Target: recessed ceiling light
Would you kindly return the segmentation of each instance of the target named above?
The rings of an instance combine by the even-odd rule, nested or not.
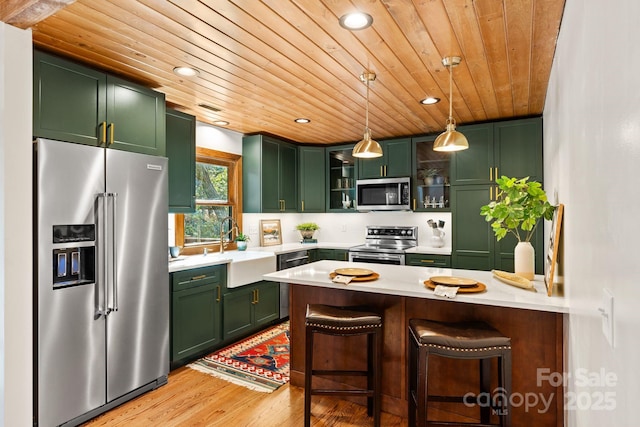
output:
[[[199,71],[196,69],[190,67],[182,66],[178,66],[173,69],[173,72],[178,75],[186,77],[193,77],[199,75]]]
[[[296,118],[294,121],[297,123],[303,124],[310,123],[311,121],[310,119],[306,118]]]
[[[356,12],[352,13],[346,14],[340,17],[339,22],[342,27],[349,30],[359,30],[367,28],[371,26],[373,19],[369,14],[361,12]]]
[[[214,125],[223,126],[229,125],[229,123],[228,121],[218,120],[213,122]]]
[[[440,98],[434,97],[427,97],[419,101],[421,104],[428,105],[436,104],[436,103],[440,102]]]

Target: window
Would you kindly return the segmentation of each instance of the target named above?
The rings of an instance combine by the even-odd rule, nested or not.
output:
[[[240,170],[240,156],[203,148],[197,148],[196,155],[196,212],[188,214],[176,214],[176,245],[183,247],[183,253],[188,254],[201,253],[205,247],[215,251],[219,250],[221,242],[221,231],[226,249],[231,249],[236,247],[233,241],[241,227],[241,216],[240,189],[241,185]],[[232,218],[226,220],[221,223],[224,218]]]

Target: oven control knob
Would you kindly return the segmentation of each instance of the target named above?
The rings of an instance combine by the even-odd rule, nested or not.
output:
[[[401,235],[404,235],[408,232],[406,230],[401,230]]]

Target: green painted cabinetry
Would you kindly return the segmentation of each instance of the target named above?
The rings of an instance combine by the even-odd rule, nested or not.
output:
[[[171,359],[172,363],[201,354],[211,349],[222,342],[222,296],[226,288],[226,265],[216,265],[171,273]]]
[[[299,205],[298,212],[308,212],[312,213],[325,212],[325,164],[324,159],[326,150],[322,147],[300,146],[298,149],[298,160],[299,164],[298,171],[298,182],[299,194],[298,201]]]
[[[316,248],[310,255],[310,261],[312,262],[322,260],[329,260],[348,261],[348,250],[344,249],[334,249]]]
[[[414,160],[413,183],[413,198],[412,209],[415,211],[424,211],[441,212],[450,210],[450,166],[452,155],[450,152],[439,152],[433,151],[433,141],[439,136],[434,134],[412,138],[412,156]]]
[[[262,281],[253,284],[227,290],[224,294],[223,335],[225,341],[240,338],[279,318],[279,282]]]
[[[33,136],[95,146],[105,146],[116,149],[154,155],[165,156],[165,98],[164,94],[61,58],[34,50],[33,67]]]
[[[271,137],[260,135],[251,135],[243,138],[243,212],[248,213],[264,213],[297,212],[297,147]]]
[[[195,211],[195,163],[196,159],[195,148],[195,116],[167,108],[166,117],[166,155],[169,160],[169,212],[176,213],[189,213]]]
[[[411,176],[412,172],[411,149],[411,138],[399,138],[381,141],[379,142],[383,151],[383,156],[378,158],[368,159],[358,159],[358,175],[360,179],[389,177],[402,177]]]
[[[356,163],[356,159],[352,154],[354,144],[335,146],[326,148],[326,212],[355,212],[355,201],[356,197],[355,188],[355,183],[358,178]]]
[[[405,255],[405,265],[428,267],[451,268],[451,255],[428,254],[414,253],[410,253]]]
[[[452,264],[454,268],[488,270],[495,268],[513,272],[513,252],[516,242],[515,238],[508,236],[498,243],[488,223],[479,215],[480,207],[495,199],[497,192],[495,178],[504,175],[511,177],[525,177],[542,182],[543,176],[542,149],[542,118],[525,119],[468,126],[460,126],[458,130],[466,136],[469,142],[469,149],[452,155],[451,172],[452,243]],[[532,242],[536,252],[536,273],[541,274],[543,270],[543,227],[538,227]]]

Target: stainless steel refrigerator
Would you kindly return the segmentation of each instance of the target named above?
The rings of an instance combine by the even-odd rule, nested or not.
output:
[[[168,243],[168,183],[166,158],[49,140],[37,139],[34,144],[35,245],[34,322],[34,426],[77,425],[129,399],[166,383],[169,370],[169,296],[167,251]]]

